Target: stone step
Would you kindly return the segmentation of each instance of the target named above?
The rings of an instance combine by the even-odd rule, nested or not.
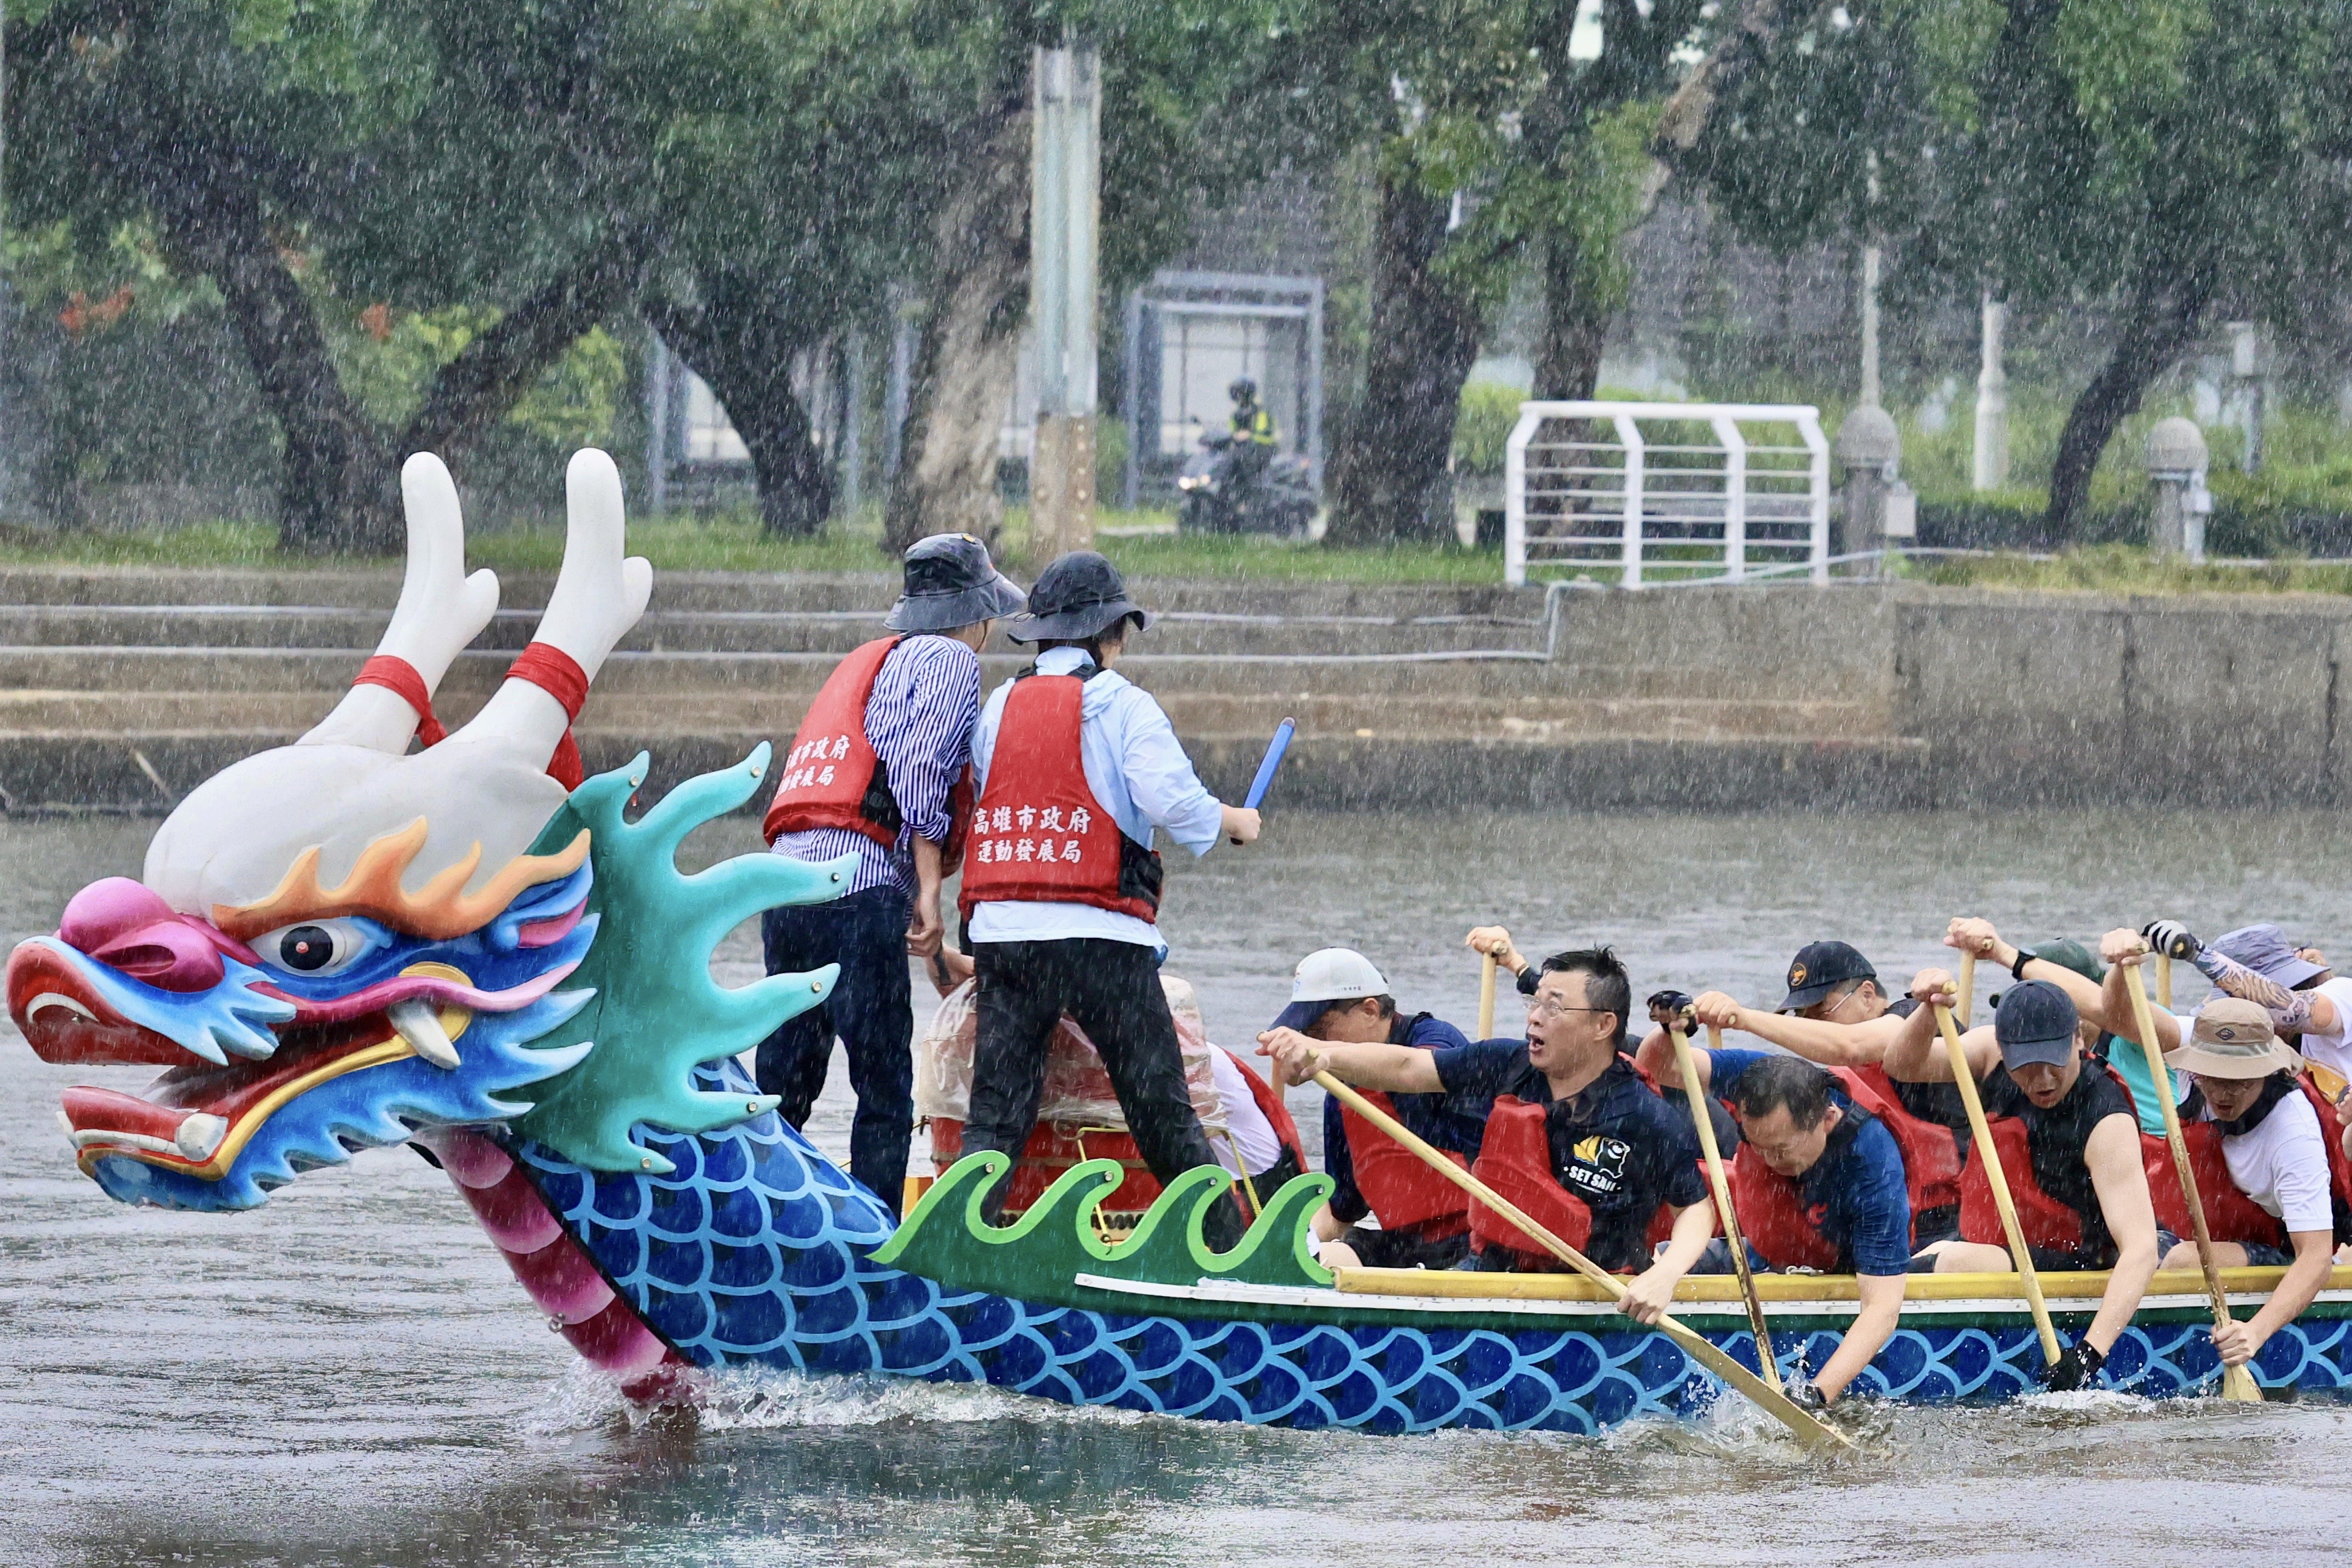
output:
[[[1176,655],[1146,652],[1121,661],[1121,671],[1158,694],[1201,693],[1408,697],[1781,700],[1816,695],[1885,705],[1886,693],[1829,687],[1820,693],[1762,691],[1738,672],[1706,667],[1549,663],[1531,651],[1498,650],[1486,653]],[[0,691],[341,692],[364,663],[366,648],[302,649],[188,647],[0,647]],[[835,652],[623,651],[610,658],[596,679],[598,694],[814,693],[838,661]],[[442,685],[440,696],[455,711],[495,689],[512,658],[505,650],[476,649],[460,656]],[[984,678],[992,687],[1027,665],[1027,655],[992,652],[983,659]]]
[[[1887,737],[1853,740],[1582,738],[1566,741],[1307,737],[1295,743],[1268,807],[1276,823],[1282,809],[1380,810],[1668,809],[1709,810],[1925,809],[1935,805],[1937,782],[1923,742]],[[205,732],[0,737],[0,807],[15,814],[54,807],[163,813],[183,794],[238,758],[291,738],[284,732]],[[685,777],[736,763],[765,735],[715,731],[645,745],[635,738],[592,732],[581,736],[583,757],[592,773],[619,767],[643,748],[653,755],[648,791],[656,796]],[[1242,793],[1264,749],[1264,735],[1188,737],[1188,747],[1210,788],[1231,799]],[[764,790],[746,809],[764,807]]]
[[[173,606],[109,605],[0,605],[0,646],[30,647],[372,650],[389,616],[383,610],[324,606]],[[1155,623],[1148,637],[1149,650],[1160,655],[1433,652],[1469,649],[1543,650],[1543,629],[1514,620],[1465,616],[1412,619],[1255,617],[1176,611]],[[865,611],[695,611],[649,612],[618,646],[632,651],[844,653],[883,632],[878,613]],[[534,610],[501,610],[476,643],[479,648],[518,651],[530,640],[540,618]]]
[[[1401,697],[1384,694],[1334,695],[1181,693],[1168,695],[1164,705],[1181,734],[1267,734],[1286,716],[1310,735],[1476,737],[1547,741],[1589,734],[1704,737],[1764,735],[1821,739],[1886,733],[1884,711],[1856,701],[1770,702],[1699,699]],[[192,734],[217,731],[299,735],[322,719],[336,700],[334,693],[98,692],[22,690],[0,692],[0,746],[25,735]],[[583,713],[581,731],[676,738],[725,731],[761,734],[781,741],[795,732],[808,705],[808,693],[760,692],[635,696],[598,690]],[[470,718],[478,702],[455,700],[437,706],[440,718],[454,728]]]

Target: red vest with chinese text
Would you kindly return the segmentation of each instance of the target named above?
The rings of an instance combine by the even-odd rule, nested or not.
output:
[[[978,904],[995,901],[1080,903],[1155,921],[1161,882],[1160,858],[1128,837],[1093,794],[1085,775],[1080,742],[1084,676],[1028,674],[1016,678],[1002,710],[991,765],[965,846],[959,907],[968,921]]]
[[[893,637],[870,641],[853,651],[828,677],[795,735],[793,747],[783,762],[777,790],[761,827],[770,843],[784,833],[827,827],[854,829],[887,847],[896,845],[902,818],[865,729],[865,712],[881,666],[900,638]]]

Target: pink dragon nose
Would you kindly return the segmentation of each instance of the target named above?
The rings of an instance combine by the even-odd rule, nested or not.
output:
[[[220,952],[211,939],[172,910],[157,893],[131,879],[116,877],[94,882],[76,894],[64,911],[58,936],[69,946],[150,985],[178,992],[204,991],[222,982],[225,972]]]

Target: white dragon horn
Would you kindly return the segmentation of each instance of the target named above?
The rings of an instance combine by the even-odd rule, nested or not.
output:
[[[567,471],[568,520],[565,550],[559,576],[533,639],[563,653],[591,682],[612,649],[644,614],[652,587],[652,567],[644,558],[624,558],[625,513],[619,471],[609,454],[589,447],[574,454]],[[450,743],[495,744],[518,749],[538,764],[551,757],[572,721],[562,703],[541,684],[510,676],[465,729],[450,737]]]
[[[463,520],[456,487],[445,464],[431,453],[416,453],[403,465],[402,482],[407,533],[406,567],[398,604],[376,650],[378,657],[401,659],[415,671],[427,703],[454,659],[488,625],[498,606],[499,581],[488,568],[466,576]],[[406,699],[383,684],[355,684],[329,716],[301,738],[298,744],[345,743],[395,755],[404,752],[421,718]]]

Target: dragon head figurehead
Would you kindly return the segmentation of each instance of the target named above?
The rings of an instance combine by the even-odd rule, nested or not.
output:
[[[689,1067],[740,1049],[830,990],[831,970],[721,992],[708,975],[709,946],[757,908],[833,896],[842,872],[761,855],[680,879],[673,852],[690,827],[749,796],[767,762],[764,746],[740,767],[691,782],[635,823],[624,818],[644,763],[580,784],[568,729],[590,680],[648,602],[650,564],[625,557],[620,478],[609,456],[591,449],[572,459],[565,558],[533,644],[474,721],[444,738],[430,716],[434,688],[497,610],[498,581],[488,570],[465,575],[458,496],[443,463],[420,453],[403,468],[409,552],[400,600],[374,658],[331,716],[296,742],[238,761],[190,793],[152,838],[142,876],[93,882],[69,900],[57,932],[20,943],[5,968],[9,1012],[37,1055],[56,1064],[152,1064],[165,1070],[140,1094],[81,1086],[65,1091],[62,1116],[82,1169],[116,1198],[196,1209],[248,1208],[305,1170],[446,1125],[514,1123],[597,1169],[663,1169],[634,1139],[639,1124],[692,1132],[767,1109],[770,1101],[696,1092]],[[596,948],[616,895],[634,896],[648,926],[624,963]],[[550,773],[558,755],[569,756],[576,793]]]

